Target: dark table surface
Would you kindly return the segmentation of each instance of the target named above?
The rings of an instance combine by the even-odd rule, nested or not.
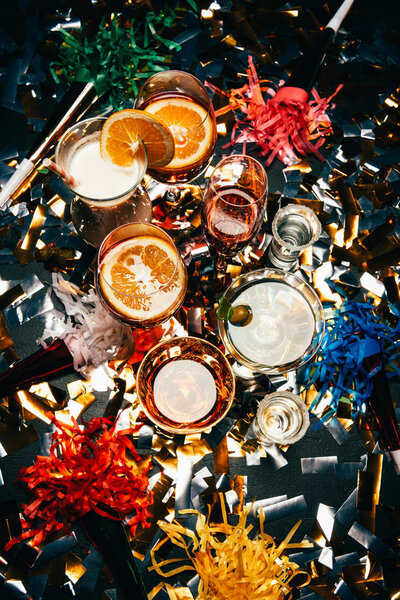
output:
[[[303,496],[308,509],[290,517],[278,519],[268,524],[268,533],[282,539],[299,517],[303,520],[297,539],[311,535],[318,511],[325,505],[337,511],[357,488],[357,470],[353,465],[366,459],[367,450],[357,427],[353,426],[341,444],[336,441],[328,427],[317,427],[317,419],[311,415],[311,426],[304,438],[284,453],[288,464],[278,469],[270,457],[262,457],[258,464],[250,465],[245,457],[231,457],[229,463],[231,479],[237,475],[246,477],[247,501],[285,495],[289,498]],[[326,87],[329,74],[339,78],[330,82],[330,92],[334,90],[343,77],[348,78],[350,91],[338,98],[338,107],[344,120],[364,111],[363,120],[367,120],[378,108],[384,95],[397,86],[392,84],[399,72],[399,45],[393,34],[393,21],[399,16],[392,3],[373,4],[356,2],[353,15],[348,22],[348,38],[356,40],[362,57],[357,65],[343,60],[340,68],[322,71],[322,85]],[[40,10],[51,10],[46,2],[21,2],[2,4],[0,11],[5,17],[0,26],[0,39],[3,48],[1,76],[3,98],[9,81],[7,70],[24,47],[31,18]],[[110,590],[108,597],[113,598],[113,585],[98,569],[95,565],[91,565],[86,574],[73,585],[52,585],[28,579],[29,592],[34,599],[50,600],[66,596],[82,600],[100,599],[105,590]],[[37,134],[29,123],[29,110],[21,106],[17,95],[15,104],[0,101],[0,149],[9,146],[17,148],[21,157]],[[20,468],[33,463],[40,447],[39,440],[0,459],[2,483],[0,490],[0,504],[7,501],[24,501],[27,492],[15,482]],[[37,340],[42,333],[43,325],[39,319],[34,318],[17,326],[9,326],[15,349],[21,358],[27,357],[37,349]],[[51,284],[51,274],[39,261],[33,260],[24,266],[16,262],[0,264],[1,281],[22,281],[34,273],[46,287]],[[357,565],[367,553],[366,548],[349,536],[348,531],[358,515],[355,506],[348,519],[335,520],[335,532],[342,541],[335,548],[335,557],[355,552]],[[399,509],[400,482],[389,459],[385,454],[380,495],[381,506]],[[379,507],[376,516],[376,536],[390,544],[400,535],[399,519],[391,518],[390,511]],[[335,471],[334,464],[314,474],[302,472],[302,459],[312,457],[333,457],[333,462],[352,464],[349,476],[340,475],[340,468]],[[286,184],[282,164],[276,160],[268,170],[269,191],[275,198],[283,192]],[[84,414],[85,419],[102,415],[108,399],[108,392],[94,391],[96,400]],[[359,585],[328,596],[321,592],[322,597],[365,598],[371,592]],[[0,599],[29,597],[11,585],[3,585],[0,578]],[[146,565],[138,562],[148,592],[160,579],[157,575],[148,573]],[[194,474],[204,467],[214,472],[214,454],[210,453],[194,465]],[[51,381],[56,386],[65,391],[68,383],[79,378],[75,372]],[[32,423],[39,436],[50,431],[49,425],[36,418]],[[387,583],[378,578],[377,598],[389,598]],[[83,548],[89,545],[77,528],[79,544],[72,551],[83,557]],[[323,165],[315,160],[311,163],[311,175],[317,176]],[[310,598],[318,596],[318,589],[308,588],[301,593]],[[222,154],[222,144],[226,140],[220,140],[213,162],[214,166]],[[319,10],[315,2],[302,3],[303,9]],[[335,144],[343,141],[343,131],[335,130]],[[224,58],[236,69],[236,54]],[[333,571],[332,581],[343,581],[339,570]],[[40,111],[45,111],[46,93],[38,104]],[[66,12],[67,2],[58,2],[55,7]],[[356,92],[358,75],[360,88],[365,87],[365,93]],[[398,387],[393,385],[393,400],[397,400]],[[336,8],[337,2],[328,2],[330,11]],[[387,45],[377,43],[378,36],[387,41]],[[279,8],[280,3],[271,3],[271,9]],[[358,297],[362,299],[366,291],[361,289]],[[179,580],[183,586],[186,581],[183,574]],[[332,151],[332,144],[328,144],[327,155]],[[18,87],[19,93],[26,84],[20,83]],[[7,50],[7,35],[12,41]],[[335,58],[332,54],[328,56],[330,64]],[[377,73],[375,81],[372,73],[374,67]],[[84,10],[76,4],[75,11]],[[0,566],[0,570],[6,574],[7,569]],[[390,75],[385,79],[381,70]],[[394,59],[388,59],[391,51]]]

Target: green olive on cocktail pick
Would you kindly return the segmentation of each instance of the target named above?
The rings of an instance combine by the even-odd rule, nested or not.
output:
[[[218,319],[223,320],[227,320],[233,325],[241,327],[247,325],[251,322],[252,318],[252,312],[250,306],[246,305],[240,305],[233,307],[227,298],[223,296],[220,300],[216,311],[216,315]]]

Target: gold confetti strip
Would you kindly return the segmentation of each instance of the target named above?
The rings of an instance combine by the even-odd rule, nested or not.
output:
[[[56,400],[55,394],[55,390],[54,386],[50,386],[46,381],[41,383],[32,385],[29,389],[29,392],[46,400],[51,408],[59,408],[65,404],[66,399],[66,395],[64,391],[57,388],[58,394],[60,396]]]
[[[153,600],[158,593],[163,589],[167,592],[170,600],[193,600],[193,596],[189,588],[185,587],[173,587],[166,582],[161,582],[151,590],[148,594],[148,599]]]
[[[192,439],[191,436],[185,436],[185,444],[179,447],[179,452],[185,456],[185,457],[190,458],[193,462],[194,465],[207,455],[211,453],[211,449],[209,445],[205,439]]]
[[[19,403],[22,407],[49,425],[51,422],[51,418],[50,413],[52,412],[48,403],[40,397],[33,394],[27,391],[22,390],[17,392],[16,396]]]
[[[17,354],[13,351],[14,344],[13,340],[9,332],[5,321],[0,311],[0,351],[9,364],[12,365],[19,358]]]
[[[47,210],[44,205],[39,204],[36,208],[27,232],[19,247],[22,251],[26,251],[31,252],[34,248],[39,237],[41,226]]]
[[[38,435],[35,429],[32,425],[24,426],[17,430],[12,426],[0,423],[0,437],[1,441],[0,448],[0,453],[2,456],[13,453],[38,440]]]
[[[81,380],[76,380],[67,384],[67,388],[69,396],[72,400],[76,398],[82,394],[88,393],[92,391],[92,386],[90,382]]]
[[[357,490],[357,507],[360,510],[358,522],[366,528],[373,533],[375,533],[376,506],[379,505],[382,472],[383,460],[383,454],[369,453],[367,459],[367,463],[365,471],[359,471],[359,476]]]
[[[70,581],[75,584],[86,572],[86,568],[84,567],[80,558],[72,553],[69,553],[66,558],[66,562],[65,573]]]
[[[229,466],[228,447],[227,440],[227,436],[225,436],[218,445],[213,451],[214,461],[214,472],[217,474],[229,474],[230,470]]]

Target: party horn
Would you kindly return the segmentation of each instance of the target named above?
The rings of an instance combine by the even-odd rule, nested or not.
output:
[[[368,405],[370,410],[374,417],[379,434],[379,443],[382,448],[389,451],[393,460],[396,473],[400,476],[400,434],[391,393],[386,374],[384,362],[382,354],[379,352],[363,358],[363,365],[366,369],[367,373],[371,375],[372,387],[372,391],[368,399]]]
[[[47,122],[44,128],[34,142],[27,155],[17,167],[16,170],[7,182],[0,193],[0,210],[4,209],[9,203],[14,193],[27,181],[46,155],[57,142],[61,136],[71,124],[79,120],[98,98],[99,96],[92,82],[87,83],[73,82],[57,106],[54,113]]]
[[[296,102],[305,103],[314,83],[320,67],[324,60],[328,49],[335,37],[354,0],[344,0],[339,8],[326,26],[322,31],[315,46],[314,45],[312,51],[303,57],[299,66],[292,74],[282,87],[280,87],[273,98],[273,102]]]
[[[0,374],[0,397],[5,396],[16,390],[29,388],[33,384],[47,380],[73,370],[73,359],[72,355],[64,341],[60,339],[56,339],[46,348],[42,348],[28,357],[18,362],[12,367]]]

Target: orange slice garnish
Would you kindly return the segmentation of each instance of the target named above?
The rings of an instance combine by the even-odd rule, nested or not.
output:
[[[129,167],[133,165],[137,148],[137,140],[139,135],[146,146],[149,167],[159,167],[167,165],[172,159],[174,155],[174,142],[172,134],[164,124],[156,117],[148,114],[143,111],[134,109],[126,109],[112,114],[105,122],[101,131],[100,140],[100,149],[102,157],[120,167]]]
[[[145,108],[144,112],[158,118],[168,128],[174,139],[175,149],[174,158],[167,164],[167,169],[171,170],[191,165],[200,160],[209,150],[214,140],[214,133],[213,120],[209,112],[201,105],[189,99],[181,97],[170,97],[168,98],[160,98],[152,102]]]
[[[106,256],[101,269],[102,277],[100,281],[103,293],[109,303],[122,313],[129,313],[132,317],[139,316],[146,312],[153,312],[157,314],[162,306],[163,302],[157,292],[161,292],[161,297],[167,292],[171,292],[178,280],[179,275],[176,269],[176,258],[175,249],[164,240],[151,236],[140,236],[124,242],[112,249]]]

